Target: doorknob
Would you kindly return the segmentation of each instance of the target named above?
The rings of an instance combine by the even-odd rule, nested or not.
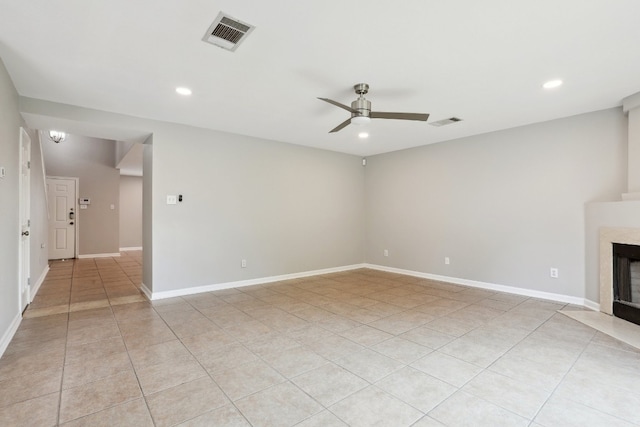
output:
[[[24,230],[21,234],[24,236],[29,236],[30,234],[30,233],[27,229],[25,232]]]
[[[72,220],[74,219],[74,212],[72,211],[70,212],[69,213],[69,219]]]

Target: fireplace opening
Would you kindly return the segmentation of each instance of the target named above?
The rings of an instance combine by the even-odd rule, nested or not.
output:
[[[613,243],[613,314],[616,316],[634,323],[640,325],[640,246],[624,244]]]

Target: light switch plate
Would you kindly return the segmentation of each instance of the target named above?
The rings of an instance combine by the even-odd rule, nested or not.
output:
[[[167,204],[173,205],[177,204],[177,196],[175,195],[167,195]]]
[[[4,178],[6,175],[6,171],[5,167],[0,166],[0,178]]]

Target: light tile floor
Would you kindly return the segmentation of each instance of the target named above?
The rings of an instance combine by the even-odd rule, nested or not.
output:
[[[330,426],[640,426],[640,351],[555,311],[570,308],[562,304],[370,270],[360,270],[150,302],[139,293],[141,253],[131,252],[117,258],[56,262],[0,362],[0,425],[15,426]]]

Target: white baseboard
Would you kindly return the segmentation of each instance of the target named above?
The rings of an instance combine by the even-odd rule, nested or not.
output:
[[[79,260],[80,259],[93,258],[97,258],[116,257],[121,257],[120,253],[104,253],[102,254],[88,254],[78,255]]]
[[[137,247],[122,247],[118,249],[121,251],[136,251],[143,250],[143,247],[141,246]]]
[[[142,283],[140,288],[141,290],[147,298],[147,299],[152,300],[153,294],[152,296],[152,291],[148,289],[148,287],[143,283]]]
[[[5,332],[2,337],[0,341],[0,356],[1,358],[15,334],[21,322],[22,318],[21,314],[19,311],[11,323],[9,327]]]
[[[269,283],[313,276],[353,270],[362,268],[366,268],[411,276],[472,287],[514,294],[583,306],[599,312],[599,304],[588,299],[565,295],[490,283],[420,272],[364,263],[340,267],[275,276],[239,281],[200,286],[169,291],[153,292],[142,283],[141,289],[149,300],[157,300],[214,291]]]
[[[365,264],[366,268],[395,273],[461,285],[477,288],[485,289],[531,297],[578,305],[592,308],[598,304],[583,298],[522,288],[477,281],[413,271],[378,265],[370,264]]]
[[[34,298],[45,279],[48,272],[49,272],[50,268],[48,264],[47,264],[42,273],[38,279],[31,288],[30,293],[30,303]]]
[[[600,304],[596,302],[589,300],[590,299],[585,299],[583,304],[585,307],[595,311],[600,311]]]
[[[156,300],[176,297],[233,288],[243,287],[269,283],[313,276],[353,270],[367,267],[364,263],[352,265],[325,269],[260,278],[247,280],[223,283],[181,289],[168,291],[156,292],[149,291],[147,287],[143,285],[142,290],[150,300]]]

